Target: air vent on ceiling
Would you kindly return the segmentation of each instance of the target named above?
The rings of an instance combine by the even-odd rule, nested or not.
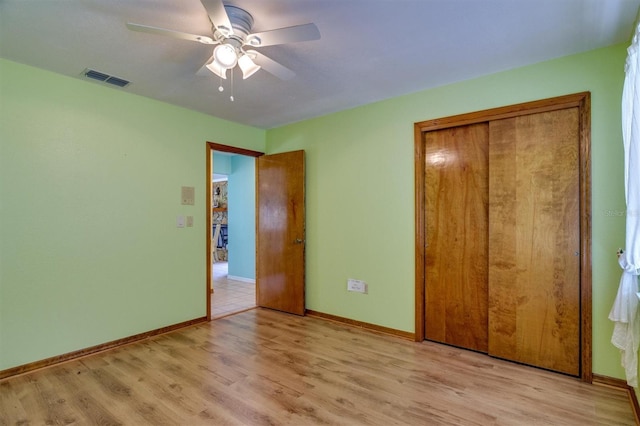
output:
[[[94,70],[90,69],[86,69],[81,73],[84,77],[112,85],[119,87],[124,87],[130,84],[130,82],[126,80],[113,76]]]

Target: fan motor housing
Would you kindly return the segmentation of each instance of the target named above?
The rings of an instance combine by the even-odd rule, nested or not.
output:
[[[235,36],[239,36],[243,42],[246,38],[250,34],[254,21],[252,15],[248,12],[238,7],[229,5],[225,5],[224,7],[232,26],[233,31],[233,35],[231,37]]]

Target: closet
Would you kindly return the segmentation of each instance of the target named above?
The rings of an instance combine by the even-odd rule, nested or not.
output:
[[[590,380],[591,363],[590,296],[589,93],[561,97],[424,122],[416,124],[416,337],[486,353],[490,355]]]

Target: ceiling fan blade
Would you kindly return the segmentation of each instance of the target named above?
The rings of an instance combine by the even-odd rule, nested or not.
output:
[[[261,53],[254,50],[247,50],[246,53],[252,57],[255,63],[260,66],[266,71],[270,73],[278,78],[282,80],[289,80],[295,77],[295,73],[291,70]]]
[[[205,8],[211,21],[214,26],[224,34],[227,35],[233,34],[233,29],[227,13],[224,7],[222,0],[201,0],[201,2]]]
[[[258,47],[275,45],[287,43],[307,41],[317,40],[321,38],[320,32],[315,24],[311,23],[301,25],[283,28],[251,34],[248,38],[247,43],[252,46]]]
[[[144,25],[132,23],[126,23],[127,28],[131,30],[141,32],[167,36],[179,39],[199,42],[203,44],[216,44],[216,42],[211,38],[207,36],[196,35],[167,29]]]
[[[196,76],[203,77],[208,77],[212,75],[212,72],[206,66],[212,62],[213,62],[214,58],[212,55],[202,66],[196,73]]]

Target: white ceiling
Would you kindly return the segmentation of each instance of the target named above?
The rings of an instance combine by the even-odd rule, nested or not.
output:
[[[211,56],[214,46],[127,30],[124,23],[132,22],[196,34],[211,36],[211,24],[200,0],[0,0],[0,57],[79,78],[87,67],[131,81],[126,88],[114,88],[171,103],[237,122],[262,128],[270,128],[388,98],[630,40],[640,0],[224,0],[249,12],[254,16],[254,32],[314,22],[320,30],[321,40],[265,47],[258,50],[294,71],[297,76],[293,80],[282,81],[263,70],[246,80],[236,77],[234,84],[234,102],[229,101],[229,88],[221,94],[218,90],[220,79],[214,75],[200,76],[195,74]]]

